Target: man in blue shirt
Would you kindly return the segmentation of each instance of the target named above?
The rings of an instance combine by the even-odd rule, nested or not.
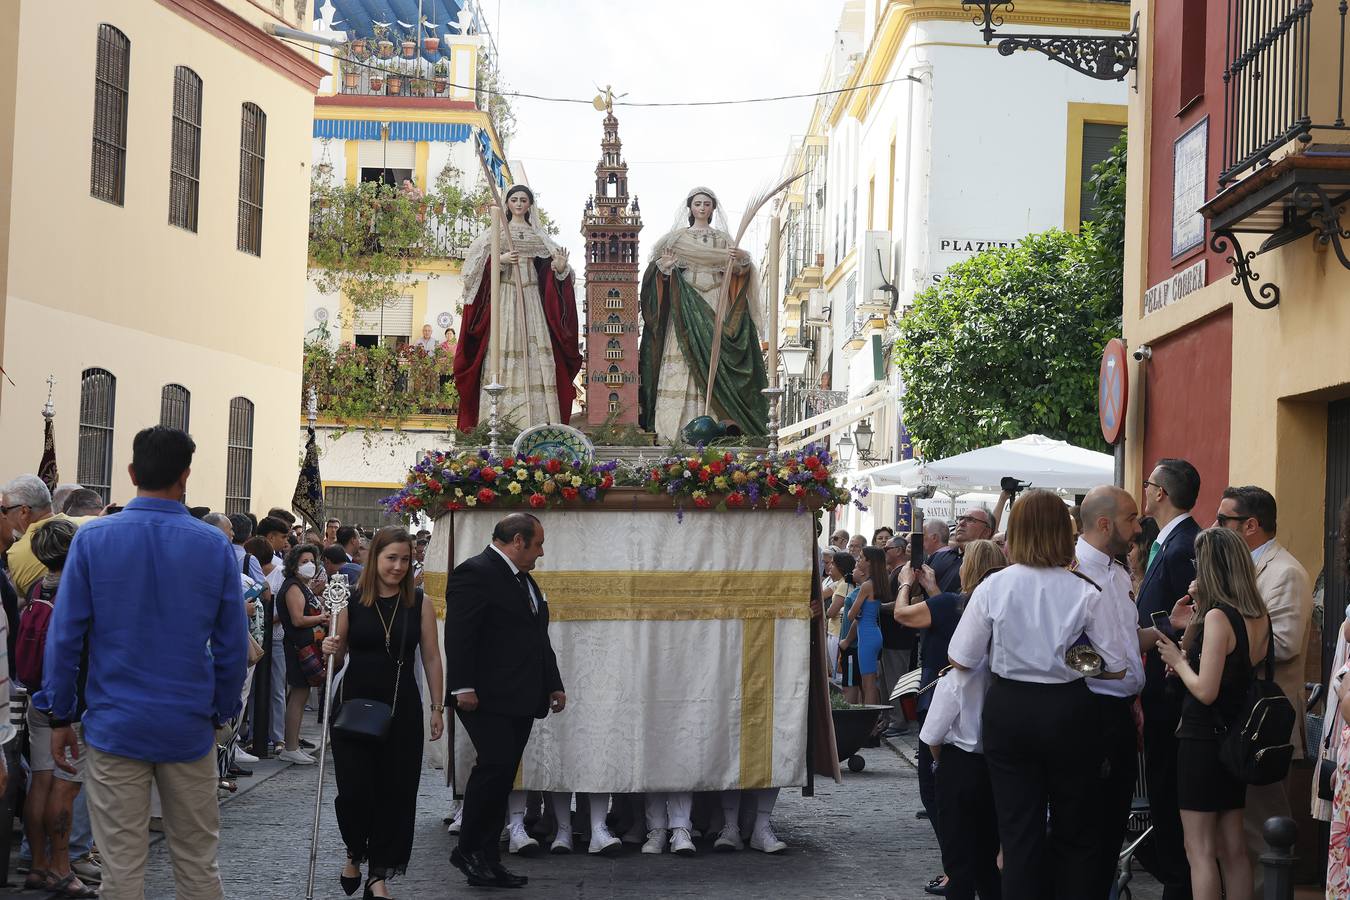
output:
[[[88,755],[86,787],[94,834],[104,859],[102,896],[115,899],[143,897],[152,779],[160,793],[166,837],[174,855],[177,896],[224,900],[217,860],[219,828],[215,728],[239,714],[246,667],[247,633],[239,566],[223,532],[191,517],[183,503],[195,444],[185,432],[156,425],[136,434],[129,472],[138,494],[118,515],[96,519],[82,526],[72,543],[47,638],[42,692],[35,704],[51,711],[53,754],[66,769],[66,752],[79,753],[70,723],[77,711],[77,679],[82,646],[88,643],[88,667],[82,720]]]

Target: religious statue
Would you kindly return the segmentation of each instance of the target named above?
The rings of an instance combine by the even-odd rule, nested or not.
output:
[[[529,187],[515,184],[505,195],[506,226],[500,240],[501,258],[492,261],[490,228],[471,243],[464,262],[465,302],[454,359],[454,377],[459,396],[458,429],[472,430],[489,402],[483,389],[495,375],[504,387],[499,408],[502,417],[522,429],[539,424],[568,424],[575,395],[574,381],[582,365],[573,275],[566,250],[553,242],[532,212],[535,197]],[[490,264],[501,267],[500,373],[491,372],[489,340],[491,329]]]
[[[716,320],[720,294],[726,290],[710,416],[719,422],[728,424],[728,434],[765,435],[768,403],[761,392],[768,384],[761,348],[758,277],[746,251],[735,248],[714,192],[699,186],[688,193],[673,230],[657,241],[642,281],[641,308],[644,326],[640,346],[640,426],[671,442],[681,436],[685,425],[703,414],[717,324]]]

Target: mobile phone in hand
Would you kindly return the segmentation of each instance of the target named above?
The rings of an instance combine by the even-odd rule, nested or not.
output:
[[[913,570],[917,573],[925,563],[924,542],[924,535],[921,531],[910,534],[910,563]]]
[[[1164,611],[1154,611],[1150,616],[1153,626],[1162,634],[1170,640],[1175,641],[1175,633],[1171,623],[1169,614]]]

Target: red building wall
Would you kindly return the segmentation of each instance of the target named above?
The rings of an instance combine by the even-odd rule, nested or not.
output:
[[[1232,308],[1227,308],[1151,345],[1152,357],[1145,367],[1145,405],[1142,470],[1131,490],[1138,491],[1160,457],[1182,457],[1195,465],[1201,477],[1201,491],[1193,513],[1198,523],[1206,527],[1211,524],[1223,489],[1228,483],[1231,422]]]

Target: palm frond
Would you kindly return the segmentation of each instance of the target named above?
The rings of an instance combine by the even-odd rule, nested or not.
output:
[[[760,209],[781,191],[805,176],[807,171],[803,170],[771,186],[764,188],[748,200],[745,211],[734,239],[733,244],[739,247],[741,241]]]

